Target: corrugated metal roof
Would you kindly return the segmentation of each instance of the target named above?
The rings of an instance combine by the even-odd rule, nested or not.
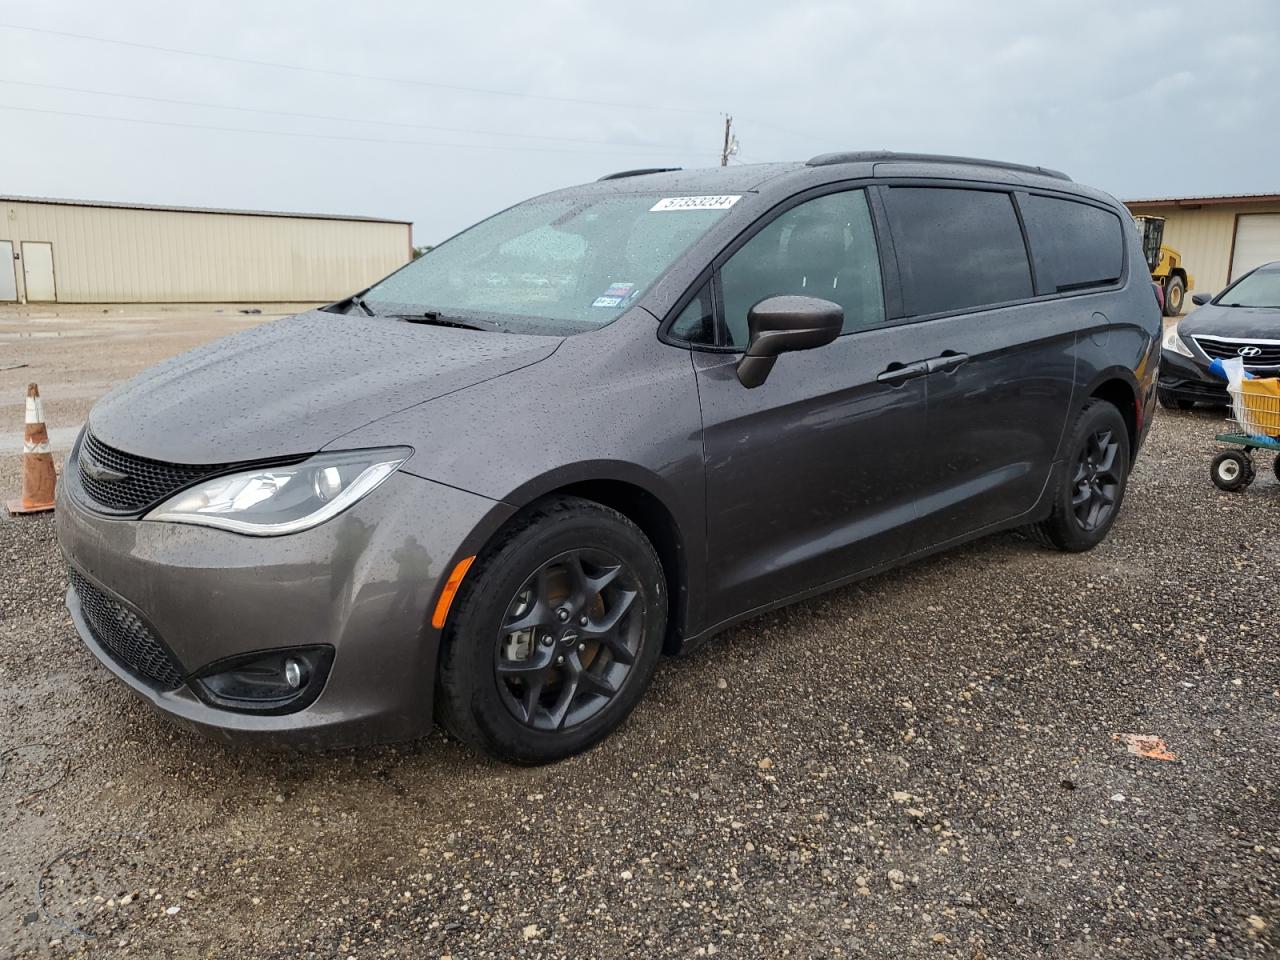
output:
[[[1169,197],[1133,199],[1122,201],[1127,205],[1142,205],[1146,206],[1161,205],[1183,205],[1262,202],[1273,202],[1280,201],[1280,193],[1254,193],[1248,194],[1211,195],[1191,197]]]
[[[0,203],[13,202],[56,205],[189,213],[238,215],[304,219],[315,219],[412,225],[412,221],[372,217],[331,214],[303,213],[274,211],[230,209],[114,202],[42,197],[0,195]]]

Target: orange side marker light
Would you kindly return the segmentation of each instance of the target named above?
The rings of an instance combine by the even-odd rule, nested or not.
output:
[[[439,629],[444,627],[451,604],[460,586],[463,579],[476,557],[474,555],[465,558],[457,563],[446,581],[434,611],[431,623],[434,628]]]

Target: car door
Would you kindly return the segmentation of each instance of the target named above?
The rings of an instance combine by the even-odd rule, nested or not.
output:
[[[1034,507],[1050,475],[1073,394],[1076,332],[1083,325],[1058,302],[1038,301],[1025,238],[1012,194],[1001,190],[906,184],[881,187],[901,283],[904,318],[914,332],[916,348],[911,359],[925,361],[928,411],[919,445],[929,453],[918,461],[918,532],[913,548],[924,549],[1019,516]]]
[[[798,202],[774,217],[724,257],[709,284],[678,318],[671,333],[699,342],[715,331],[718,350],[693,352],[702,415],[707,505],[709,616],[712,623],[899,558],[907,549],[913,519],[919,451],[914,440],[925,427],[925,392],[922,378],[897,377],[895,367],[908,349],[902,330],[886,324],[885,290],[872,213],[864,190],[841,190]],[[736,378],[735,367],[747,340],[747,312],[759,299],[778,294],[808,295],[838,302],[845,309],[844,333],[825,347],[782,355],[761,387],[746,390]]]

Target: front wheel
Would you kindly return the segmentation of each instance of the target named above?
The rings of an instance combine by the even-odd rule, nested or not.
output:
[[[1067,468],[1056,492],[1050,517],[1031,528],[1041,542],[1064,551],[1079,552],[1091,549],[1105,538],[1118,514],[1126,488],[1130,456],[1128,431],[1124,420],[1117,408],[1104,400],[1091,401],[1081,410],[1069,434]]]
[[[1164,312],[1165,316],[1174,317],[1182,313],[1185,291],[1185,284],[1181,277],[1172,275],[1167,282],[1165,288],[1165,305]]]
[[[1211,463],[1210,474],[1212,482],[1221,489],[1228,492],[1235,492],[1248,486],[1255,477],[1252,462],[1248,455],[1238,450],[1228,450],[1217,455]]]
[[[640,699],[654,671],[662,647],[667,615],[665,582],[660,561],[644,534],[622,514],[592,501],[563,496],[537,504],[518,517],[482,553],[464,582],[445,629],[437,685],[437,707],[441,721],[458,739],[512,762],[535,764],[557,761],[595,745],[622,722]]]

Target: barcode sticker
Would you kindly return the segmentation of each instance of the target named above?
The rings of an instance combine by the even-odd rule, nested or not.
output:
[[[740,195],[724,195],[720,196],[692,196],[663,198],[650,208],[650,212],[694,210],[725,210],[733,206],[741,197]]]

